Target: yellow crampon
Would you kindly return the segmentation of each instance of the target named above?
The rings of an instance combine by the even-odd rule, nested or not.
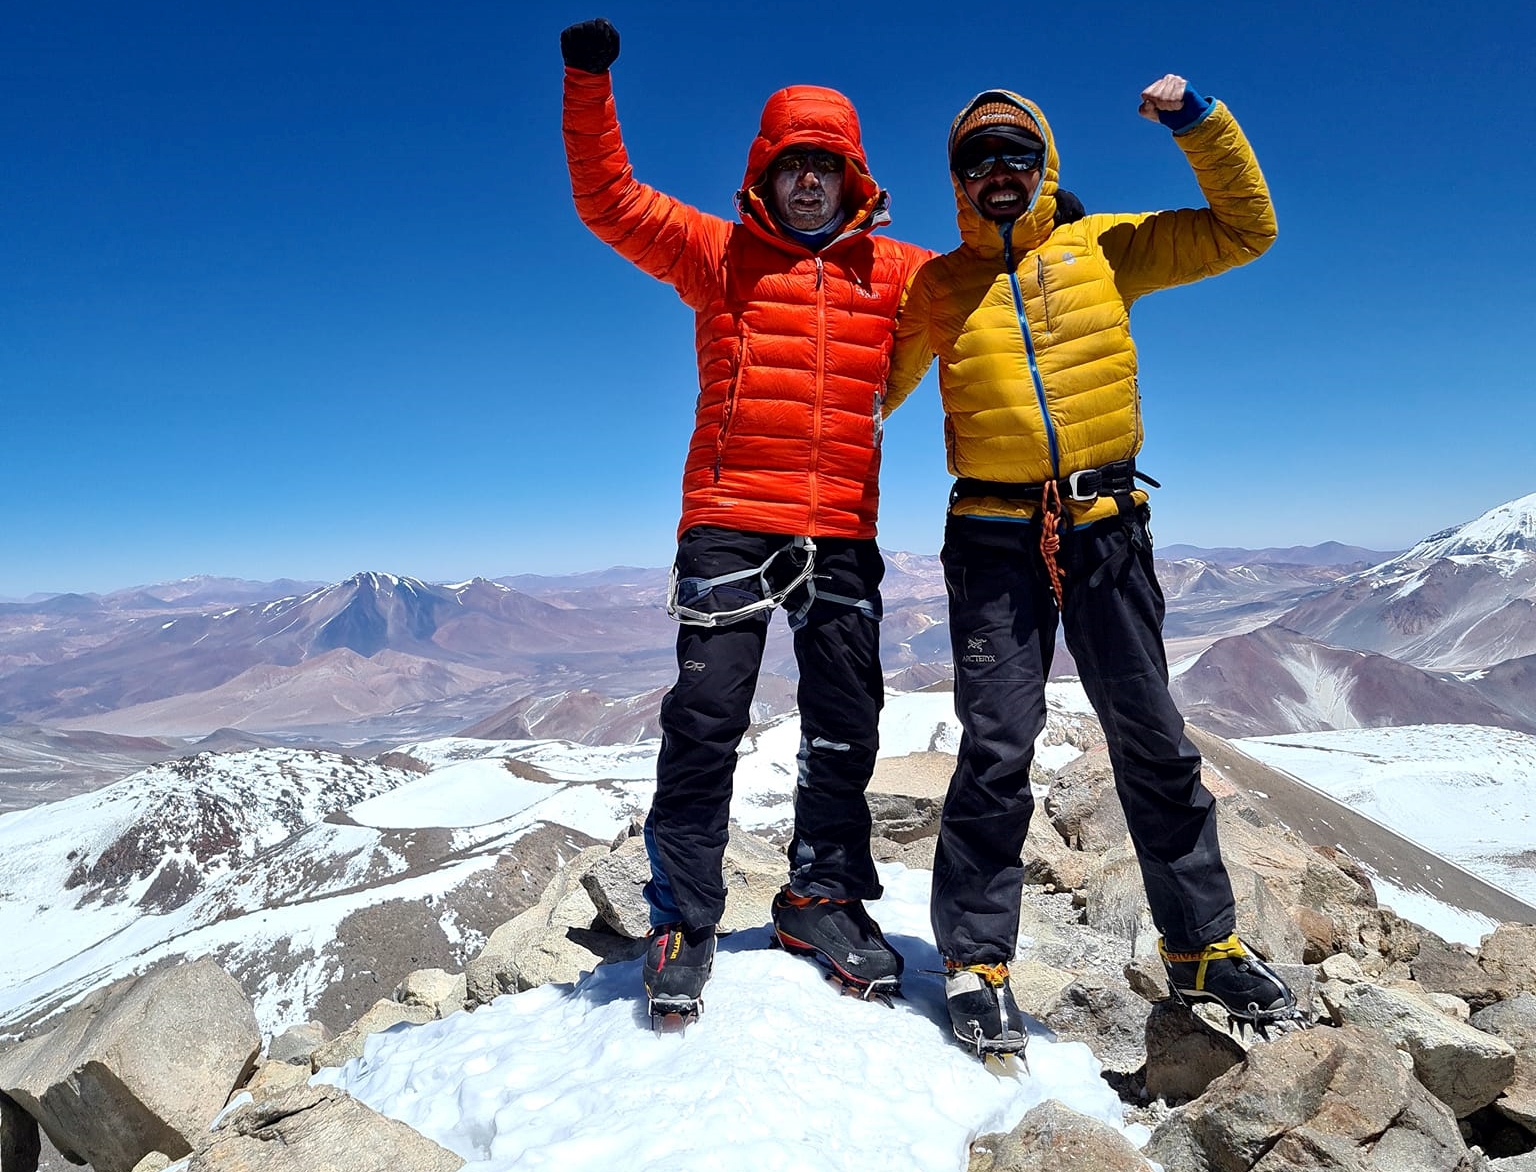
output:
[[[946,973],[951,974],[964,971],[978,974],[989,985],[994,988],[1000,988],[1009,980],[1009,968],[1007,963],[959,965],[946,961]]]
[[[1194,988],[1203,991],[1208,963],[1214,960],[1236,960],[1245,958],[1250,955],[1235,933],[1222,940],[1212,943],[1196,952],[1171,952],[1166,949],[1162,938],[1158,939],[1158,953],[1165,963],[1198,963]]]

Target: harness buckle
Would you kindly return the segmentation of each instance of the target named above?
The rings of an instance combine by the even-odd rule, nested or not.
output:
[[[1101,469],[1091,468],[1072,473],[1064,478],[1067,489],[1066,495],[1068,499],[1077,502],[1092,502],[1100,496],[1103,479]]]

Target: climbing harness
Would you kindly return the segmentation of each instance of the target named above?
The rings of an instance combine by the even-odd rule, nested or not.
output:
[[[783,606],[803,586],[804,600],[793,610],[786,611],[791,628],[798,629],[806,620],[817,599],[852,607],[878,623],[883,615],[876,600],[859,599],[818,589],[814,575],[816,547],[813,537],[797,536],[771,554],[760,566],[711,578],[678,578],[675,564],[669,576],[666,613],[679,623],[710,628],[734,624],[755,614]],[[711,596],[716,603],[735,594],[740,605],[705,611],[697,604]],[[787,567],[788,579],[776,584],[784,576]]]
[[[1116,502],[1122,516],[1128,515],[1132,507],[1130,493],[1138,479],[1153,487],[1160,487],[1159,482],[1136,469],[1134,458],[1107,464],[1100,468],[1081,470],[1060,478],[1039,483],[994,482],[965,477],[957,479],[950,494],[951,504],[965,497],[993,496],[1038,505],[1041,526],[1040,550],[1058,612],[1064,608],[1064,572],[1059,559],[1061,543],[1060,523],[1066,515],[1066,502],[1090,503],[1102,496],[1111,496]]]
[[[678,578],[675,563],[670,573],[666,608],[669,616],[679,623],[704,627],[730,625],[755,614],[781,606],[789,595],[810,580],[814,569],[816,547],[813,538],[796,536],[787,544],[777,549],[759,566],[712,578]],[[700,610],[695,604],[713,595],[719,600],[721,587],[732,587],[738,583],[744,584],[730,591],[746,601],[740,606],[716,610]],[[781,559],[790,567],[790,576],[785,584],[775,587],[771,575],[782,570]]]

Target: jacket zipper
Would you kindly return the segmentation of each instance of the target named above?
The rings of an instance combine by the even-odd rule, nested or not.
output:
[[[813,433],[809,477],[809,510],[806,533],[813,533],[816,529],[815,520],[819,511],[819,449],[821,436],[824,389],[824,371],[826,352],[826,292],[824,286],[824,269],[822,257],[818,254],[814,257],[816,304],[817,309],[816,330],[815,392],[813,403]]]
[[[716,485],[720,480],[725,447],[734,412],[734,407],[743,370],[746,364],[748,335],[747,328],[743,326],[735,364],[722,412],[722,417],[717,442],[713,473],[713,480]]]
[[[1051,322],[1050,312],[1045,280],[1045,268],[1043,255],[1037,254],[1036,262],[1037,266],[1037,280],[1040,290],[1042,302],[1044,320],[1047,337],[1053,332]]]
[[[1037,362],[1035,349],[1025,310],[1020,284],[1014,267],[1011,237],[1012,222],[1001,224],[1000,230],[1004,247],[1004,260],[1017,318],[1026,350],[1028,364],[1048,443],[1052,480],[1060,477],[1060,466],[1057,433],[1048,409],[1045,391]]]

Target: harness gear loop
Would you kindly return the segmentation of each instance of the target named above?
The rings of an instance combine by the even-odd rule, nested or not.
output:
[[[1050,582],[1050,586],[1058,611],[1064,610],[1064,572],[1057,557],[1061,543],[1058,525],[1064,509],[1056,481],[1052,480],[1042,484],[1040,511],[1041,532],[1040,537],[1040,551]]]
[[[704,598],[719,586],[755,579],[759,597],[748,604],[728,610],[704,611],[680,601],[680,586],[675,561],[669,573],[666,610],[669,617],[680,623],[710,628],[732,624],[760,612],[780,606],[791,593],[811,580],[814,568],[816,548],[814,540],[808,536],[795,536],[791,541],[777,549],[759,566],[709,579],[687,579],[691,586],[690,602]],[[795,551],[803,552],[805,562],[782,587],[774,588],[768,575],[778,559]]]
[[[882,609],[871,599],[861,599],[817,589],[815,576],[813,574],[806,582],[806,597],[804,603],[788,614],[788,620],[792,629],[797,630],[805,623],[812,607],[818,599],[842,605],[858,611],[866,617],[877,623],[883,620]]]

